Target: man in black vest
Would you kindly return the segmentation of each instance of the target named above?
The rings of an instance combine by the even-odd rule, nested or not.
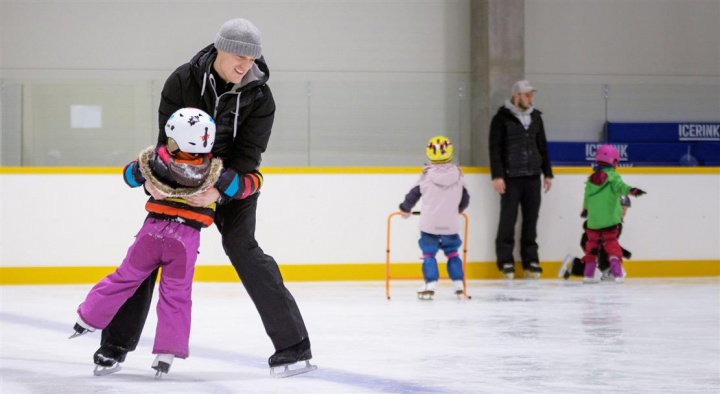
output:
[[[538,279],[542,271],[538,254],[538,246],[536,242],[536,228],[541,199],[541,190],[550,191],[553,175],[547,148],[547,142],[541,112],[533,107],[534,89],[527,80],[519,80],[512,86],[512,99],[506,101],[493,118],[490,126],[489,145],[491,175],[494,189],[501,195],[501,208],[496,240],[496,264],[506,279],[513,279],[515,271],[513,254],[514,244],[514,231],[519,206],[522,213],[522,222],[520,248],[523,269],[527,278]]]

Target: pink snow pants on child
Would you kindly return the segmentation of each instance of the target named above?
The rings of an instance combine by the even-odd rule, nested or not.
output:
[[[158,320],[153,351],[154,354],[167,353],[185,359],[189,353],[188,347],[191,319],[191,294],[194,269],[200,242],[200,231],[191,227],[177,222],[148,218],[136,236],[135,242],[131,245],[125,258],[117,269],[94,286],[78,310],[79,316],[92,327],[104,330],[127,299],[132,296],[141,283],[158,267],[162,267],[160,279],[157,313]]]

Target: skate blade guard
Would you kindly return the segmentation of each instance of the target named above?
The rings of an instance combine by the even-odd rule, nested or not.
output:
[[[273,378],[285,378],[293,376],[302,374],[313,371],[317,369],[317,365],[312,365],[309,360],[304,360],[296,363],[290,364],[285,364],[276,366],[270,368],[270,376]]]

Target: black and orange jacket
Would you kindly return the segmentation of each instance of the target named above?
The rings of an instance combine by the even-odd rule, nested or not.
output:
[[[149,217],[165,220],[177,221],[197,229],[207,227],[213,224],[216,202],[204,207],[195,207],[188,205],[184,198],[202,192],[215,185],[222,172],[222,162],[218,159],[213,159],[211,155],[185,156],[182,153],[173,157],[167,153],[165,145],[156,149],[152,146],[145,149],[137,160],[133,161],[126,165],[123,171],[124,180],[130,187],[138,187],[149,181],[167,198],[157,200],[151,196],[145,206]]]

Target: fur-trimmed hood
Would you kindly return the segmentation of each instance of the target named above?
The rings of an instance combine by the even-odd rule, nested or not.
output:
[[[150,146],[140,152],[138,160],[140,171],[147,181],[151,183],[158,191],[167,197],[176,197],[183,198],[202,193],[215,185],[221,175],[222,169],[222,160],[215,158],[210,159],[210,168],[207,177],[199,186],[193,187],[173,187],[159,179],[152,170],[150,163],[154,160],[155,152],[155,146]]]

